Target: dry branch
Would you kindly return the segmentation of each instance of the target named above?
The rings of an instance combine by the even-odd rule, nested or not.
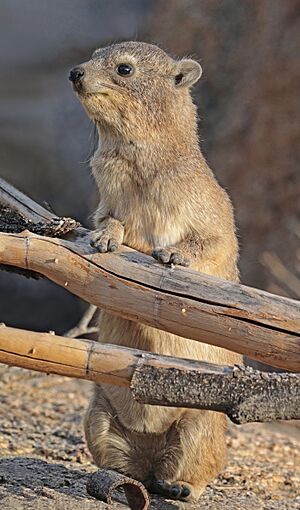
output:
[[[287,288],[289,292],[288,294],[300,299],[300,279],[285,267],[280,258],[274,253],[268,252],[266,251],[261,254],[260,259],[261,263],[266,267],[276,280],[282,285]]]
[[[277,296],[195,272],[181,269],[174,270],[162,267],[147,257],[124,247],[118,254],[83,253],[91,251],[88,243],[73,242],[37,236],[28,232],[17,234],[0,234],[0,259],[2,263],[32,270],[42,274],[88,302],[117,315],[186,337],[225,348],[248,356],[274,366],[300,372],[299,302]]]
[[[134,398],[143,403],[196,408],[219,411],[225,413],[236,423],[243,423],[253,421],[270,421],[282,419],[300,419],[300,374],[280,373],[262,373],[249,368],[221,366],[204,362],[178,359],[114,345],[98,343],[88,340],[67,338],[45,333],[37,333],[0,326],[0,362],[29,369],[122,386],[130,388]]]
[[[98,332],[98,327],[90,325],[93,319],[94,319],[99,309],[94,305],[90,305],[86,310],[77,325],[66,332],[63,336],[69,337],[76,338]]]
[[[134,373],[131,383],[132,395],[137,401],[146,404],[214,410],[225,413],[235,423],[240,424],[250,422],[266,422],[280,420],[300,419],[300,374],[265,372],[260,372],[249,367],[245,368],[241,366],[229,367],[208,366],[201,371],[197,369],[184,370],[176,368],[167,368],[142,363]]]
[[[27,230],[40,235],[46,235],[56,237],[64,236],[80,226],[80,223],[71,218],[63,217],[59,217],[35,202],[5,181],[0,178],[0,232],[13,233],[21,232]],[[33,271],[25,270],[8,265],[2,264],[2,269],[11,272],[18,273],[28,278],[39,279],[41,275]]]
[[[20,232],[27,229],[36,234],[58,237],[63,236],[80,226],[80,223],[71,218],[65,217],[59,217],[52,213],[35,202],[18,190],[4,180],[0,178],[0,231],[10,233]]]
[[[72,233],[72,240],[43,237],[26,231],[16,234],[0,234],[0,263],[38,272],[90,303],[113,314],[182,336],[234,351],[273,366],[296,372],[300,370],[300,307],[298,301],[279,296],[183,268],[165,268],[150,257],[125,247],[113,254],[96,254],[89,244],[89,231],[79,228]],[[31,201],[29,208],[26,196],[18,194],[18,200],[23,215],[28,211],[28,219],[43,220],[44,216],[54,218],[50,213]],[[0,201],[6,206],[11,200],[12,190],[7,199],[4,189],[0,197]]]

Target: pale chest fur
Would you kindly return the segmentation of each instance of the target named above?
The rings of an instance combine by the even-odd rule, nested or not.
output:
[[[163,174],[142,177],[139,168],[135,168],[131,163],[123,159],[101,157],[94,162],[93,171],[98,185],[100,196],[100,206],[103,216],[110,215],[124,223],[125,229],[125,244],[145,253],[152,252],[153,247],[173,245],[181,241],[187,233],[187,227],[183,212],[182,201],[177,200],[172,190],[167,187]]]

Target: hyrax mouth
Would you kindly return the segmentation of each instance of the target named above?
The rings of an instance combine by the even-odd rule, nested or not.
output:
[[[82,95],[84,91],[83,85],[80,83],[76,84],[72,84],[72,87],[74,91],[75,92]]]

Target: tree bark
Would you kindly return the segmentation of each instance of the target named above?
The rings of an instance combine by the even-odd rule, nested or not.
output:
[[[141,482],[120,474],[112,470],[100,469],[89,476],[87,484],[87,491],[91,496],[108,503],[113,504],[113,497],[119,489],[123,489],[129,506],[133,510],[147,510],[150,506],[150,500],[146,489]]]
[[[138,401],[145,404],[204,409],[218,411],[226,414],[234,423],[239,424],[250,422],[266,422],[280,420],[300,419],[300,374],[284,373],[260,372],[249,367],[236,366],[232,367],[224,367],[220,370],[216,367],[209,368],[184,370],[176,368],[161,368],[155,365],[142,364],[135,370],[131,383],[132,396]]]
[[[67,338],[45,333],[38,333],[0,326],[0,362],[29,369],[73,377],[130,388],[133,396],[139,402],[148,404],[213,410],[225,413],[236,423],[242,423],[254,421],[270,421],[282,419],[300,419],[300,374],[280,373],[265,373],[242,367],[221,366],[205,362],[179,359],[115,345],[104,344],[87,340]]]

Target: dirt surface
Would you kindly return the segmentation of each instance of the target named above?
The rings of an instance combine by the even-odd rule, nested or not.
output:
[[[82,420],[91,386],[84,382],[56,376],[50,376],[0,365],[0,509],[11,510],[49,510],[100,510],[108,509],[108,505],[88,497],[85,488],[88,473],[95,470],[84,442]],[[229,459],[226,470],[205,492],[197,506],[188,505],[188,509],[225,510],[275,510],[279,509],[300,510],[300,454],[298,429],[291,426],[250,424],[242,427],[231,427],[228,435]],[[152,502],[152,507],[161,510],[175,510],[180,505],[156,498]],[[120,502],[112,508],[126,508]]]

